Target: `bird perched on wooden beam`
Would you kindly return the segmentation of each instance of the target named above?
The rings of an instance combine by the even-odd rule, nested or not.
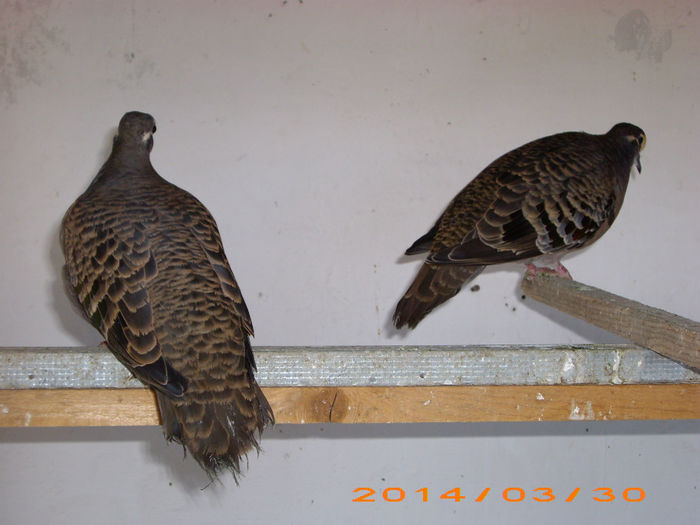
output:
[[[413,328],[432,310],[458,293],[462,286],[474,278],[488,265],[524,260],[539,261],[554,265],[554,269],[538,269],[530,262],[528,271],[552,271],[571,278],[559,261],[562,255],[593,243],[608,230],[621,208],[633,166],[641,173],[640,152],[645,146],[646,137],[641,128],[628,123],[618,123],[605,134],[596,135],[580,132],[566,132],[538,139],[505,154],[490,164],[455,197],[431,229],[406,250],[407,255],[429,253],[417,276],[397,305],[393,319],[397,329],[406,325]]]
[[[63,219],[61,236],[66,263],[64,271],[69,291],[91,324],[103,335],[110,350],[138,379],[155,389],[166,438],[182,443],[212,478],[223,468],[229,468],[235,476],[240,473],[240,459],[252,448],[258,449],[257,435],[274,420],[272,411],[254,377],[255,361],[248,337],[254,335],[250,316],[225,254],[217,226],[211,214],[194,196],[161,178],[151,165],[150,157],[156,125],[152,115],[131,111],[122,117],[110,156],[87,189],[68,210]]]

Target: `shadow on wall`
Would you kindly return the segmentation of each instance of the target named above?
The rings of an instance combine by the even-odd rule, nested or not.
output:
[[[68,285],[64,282],[63,275],[64,258],[60,241],[60,221],[52,226],[49,244],[49,256],[54,277],[50,285],[50,293],[52,309],[57,317],[62,328],[69,334],[77,340],[77,344],[81,346],[96,346],[104,340],[99,333],[86,319],[75,303],[69,298],[67,290]]]
[[[521,287],[521,280],[519,279],[515,288],[514,293],[521,304],[553,322],[573,332],[578,336],[596,344],[619,344],[629,343],[629,341],[617,335],[597,327],[581,319],[577,318],[544,304],[529,298],[522,299],[523,295]],[[556,344],[556,341],[541,341],[542,344]]]
[[[397,439],[490,437],[497,438],[521,437],[578,436],[625,436],[679,434],[697,434],[700,430],[700,420],[669,420],[660,421],[491,422],[424,424],[335,424],[277,425],[263,434],[260,458],[264,460],[266,442],[305,439]],[[174,482],[191,490],[207,489],[214,491],[233,484],[228,473],[220,473],[221,483],[210,483],[205,473],[191,457],[184,457],[184,449],[176,443],[167,443],[160,428],[148,427],[11,428],[0,429],[0,443],[80,443],[141,442],[147,454],[167,469]],[[243,481],[248,470],[243,468]],[[251,452],[251,459],[255,461],[255,452]],[[138,471],[138,465],[134,464],[134,472]]]
[[[554,421],[442,423],[369,424],[278,424],[264,433],[261,442],[263,450],[265,441],[297,439],[373,439],[490,437],[529,437],[598,435],[615,436],[681,434],[694,434],[700,432],[700,420],[634,421]],[[182,456],[182,447],[174,443],[167,444],[159,427],[151,426],[135,426],[131,427],[110,427],[0,428],[0,443],[30,443],[61,442],[65,443],[145,441],[151,444],[155,456],[172,456],[174,451],[175,455]],[[165,454],[162,450],[171,451]]]
[[[54,279],[50,281],[49,293],[52,309],[57,317],[62,328],[69,334],[76,339],[78,345],[89,346],[94,346],[104,341],[97,330],[86,320],[78,306],[69,297],[63,277],[63,268],[65,261],[60,240],[61,223],[63,216],[62,214],[49,230],[47,251]],[[116,134],[117,128],[113,126],[106,136],[101,149],[96,159],[98,163],[92,174],[85,174],[84,185],[76,192],[69,205],[86,189],[110,154],[112,146],[113,138]]]

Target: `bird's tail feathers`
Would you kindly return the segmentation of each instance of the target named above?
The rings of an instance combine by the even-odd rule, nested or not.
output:
[[[393,318],[396,328],[400,328],[407,324],[410,328],[415,328],[420,321],[437,306],[443,303],[458,293],[463,285],[475,277],[483,270],[484,266],[439,265],[424,263],[413,282],[397,305]]]
[[[157,395],[163,426],[167,439],[181,443],[213,480],[222,469],[230,469],[236,481],[240,471],[241,459],[252,449],[260,450],[258,439],[265,427],[274,423],[274,415],[269,404],[255,380],[251,376],[250,387],[235,390],[233,397],[223,401],[212,399],[191,400],[193,396],[186,393],[184,399],[172,399],[157,391]]]

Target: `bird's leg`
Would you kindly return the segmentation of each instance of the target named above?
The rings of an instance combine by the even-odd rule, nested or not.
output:
[[[568,270],[562,265],[560,261],[557,261],[555,267],[555,273],[561,277],[565,278],[569,280],[573,280],[573,278]]]
[[[573,280],[572,276],[566,268],[562,265],[560,261],[556,261],[555,268],[543,267],[538,267],[531,263],[526,264],[527,271],[526,272],[526,276],[529,280],[533,280],[537,273],[542,273],[554,275],[571,280]]]
[[[544,267],[539,267],[531,263],[527,263],[526,266],[527,271],[526,272],[526,277],[532,281],[538,273],[556,274],[556,271],[550,268]]]

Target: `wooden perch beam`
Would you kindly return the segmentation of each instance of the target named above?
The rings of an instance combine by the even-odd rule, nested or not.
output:
[[[521,284],[523,292],[529,297],[629,340],[696,369],[700,369],[700,323],[640,303],[578,282],[551,275],[539,273],[533,279],[526,275]]]
[[[700,418],[700,374],[644,348],[627,345],[493,346],[445,347],[257,347],[258,379],[273,408],[278,423],[365,423],[651,419]],[[0,348],[0,426],[122,426],[159,424],[154,394],[132,378],[127,370],[103,347],[92,348]]]
[[[700,419],[700,384],[658,384],[654,385],[506,386],[366,387],[275,387],[263,389],[275,413],[277,423],[400,423],[423,422],[628,420],[671,419]],[[91,426],[131,426],[160,424],[154,393],[148,389],[132,389],[34,390],[0,390],[0,426],[13,427]]]

